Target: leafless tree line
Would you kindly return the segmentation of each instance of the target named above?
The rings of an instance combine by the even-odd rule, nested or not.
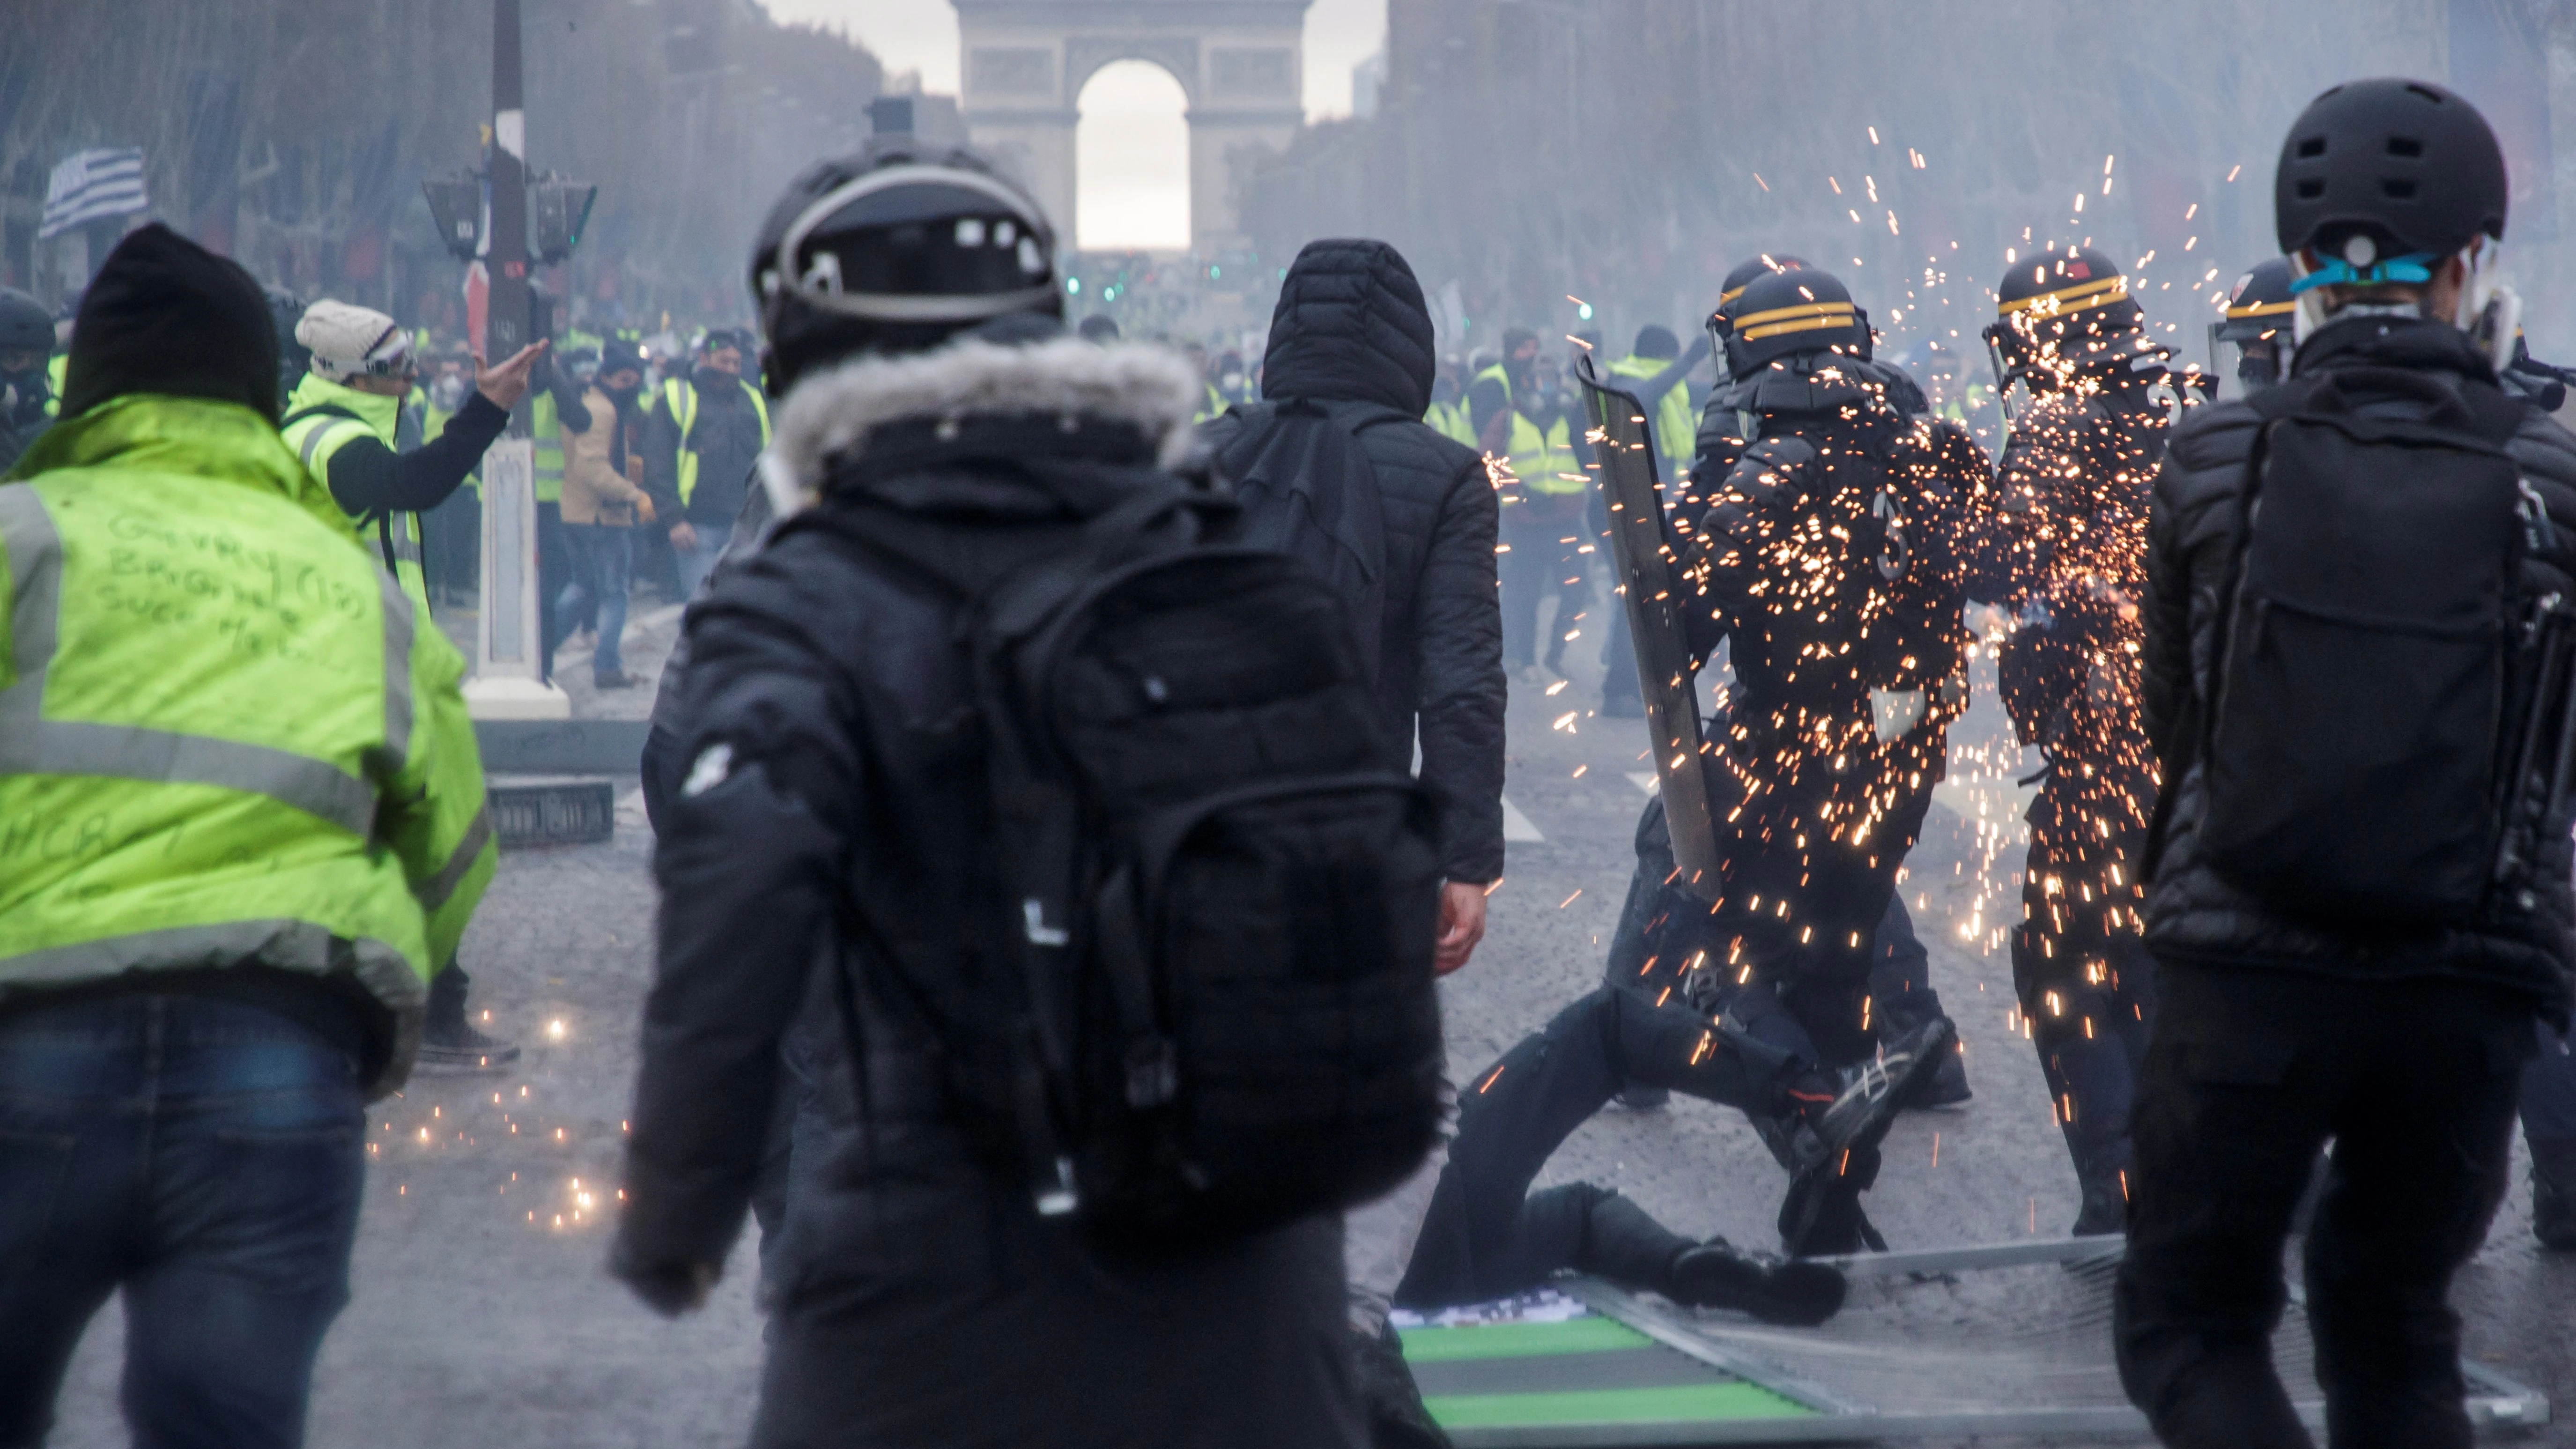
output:
[[[0,29],[0,269],[23,286],[39,260],[33,240],[51,167],[86,146],[141,146],[155,215],[231,253],[264,277],[307,295],[334,291],[409,313],[420,295],[452,296],[459,268],[438,249],[418,187],[424,176],[477,165],[491,105],[492,10],[488,0],[222,0],[16,0]],[[762,212],[797,168],[858,144],[883,70],[867,50],[837,34],[775,24],[750,0],[525,0],[523,24],[530,164],[599,184],[599,200],[580,254],[557,284],[596,308],[654,322],[665,308],[697,321],[741,315],[744,250]]]

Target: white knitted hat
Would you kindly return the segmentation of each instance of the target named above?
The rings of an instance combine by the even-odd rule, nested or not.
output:
[[[312,352],[311,370],[331,380],[343,382],[356,375],[390,376],[403,372],[409,360],[410,338],[391,317],[375,310],[326,298],[309,305],[296,326],[296,340]]]

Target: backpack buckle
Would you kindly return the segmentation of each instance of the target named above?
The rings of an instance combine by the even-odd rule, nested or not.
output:
[[[1042,947],[1061,948],[1070,944],[1070,933],[1061,927],[1051,927],[1046,924],[1044,905],[1041,900],[1031,897],[1023,901],[1025,939],[1031,943]]]
[[[1054,1160],[1055,1182],[1041,1183],[1035,1196],[1035,1210],[1040,1217],[1060,1217],[1072,1214],[1079,1207],[1079,1194],[1074,1182],[1073,1167],[1069,1157],[1059,1155]]]

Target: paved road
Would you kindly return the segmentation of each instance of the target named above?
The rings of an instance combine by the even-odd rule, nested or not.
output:
[[[630,793],[611,844],[509,855],[465,947],[492,1029],[528,1045],[520,1070],[499,1078],[423,1080],[373,1113],[375,1157],[354,1274],[354,1301],[331,1335],[318,1371],[310,1442],[322,1449],[709,1446],[739,1442],[753,1405],[760,1345],[746,1247],[707,1312],[675,1325],[651,1317],[599,1272],[634,1059],[635,1017],[650,963],[649,837]],[[1984,1242],[2065,1231],[2077,1194],[2030,1049],[2006,1029],[2009,971],[1994,937],[2017,903],[2013,777],[2029,767],[1999,740],[1998,713],[1984,701],[1954,737],[1953,769],[1904,887],[1966,1041],[1976,1100],[1963,1110],[1911,1116],[1894,1131],[1870,1211],[1896,1247]],[[1453,1062],[1471,1072],[1595,981],[1627,880],[1645,742],[1636,722],[1597,719],[1596,619],[1574,647],[1576,679],[1551,696],[1541,683],[1514,681],[1509,798],[1523,822],[1493,908],[1488,944],[1447,993]],[[1611,1183],[1681,1230],[1766,1243],[1782,1180],[1739,1117],[1686,1100],[1659,1114],[1610,1111],[1574,1135],[1547,1177]],[[2534,1442],[2576,1446],[2576,1259],[2538,1255],[2529,1239],[2527,1169],[2518,1149],[2513,1194],[2457,1295],[2474,1353],[2552,1396],[2564,1422]],[[80,1449],[122,1443],[112,1409],[119,1323],[109,1311],[81,1349],[54,1443]]]

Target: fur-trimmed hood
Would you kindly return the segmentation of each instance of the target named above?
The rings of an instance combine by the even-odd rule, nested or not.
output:
[[[920,420],[952,424],[977,416],[1085,420],[1131,425],[1143,436],[1161,467],[1178,466],[1192,449],[1191,419],[1203,392],[1187,360],[1173,349],[1142,343],[1097,344],[1069,337],[1013,346],[968,336],[927,352],[891,357],[863,357],[800,381],[781,407],[775,440],[762,462],[762,478],[780,517],[812,505],[827,485],[835,464],[865,450],[870,432],[888,424]]]

